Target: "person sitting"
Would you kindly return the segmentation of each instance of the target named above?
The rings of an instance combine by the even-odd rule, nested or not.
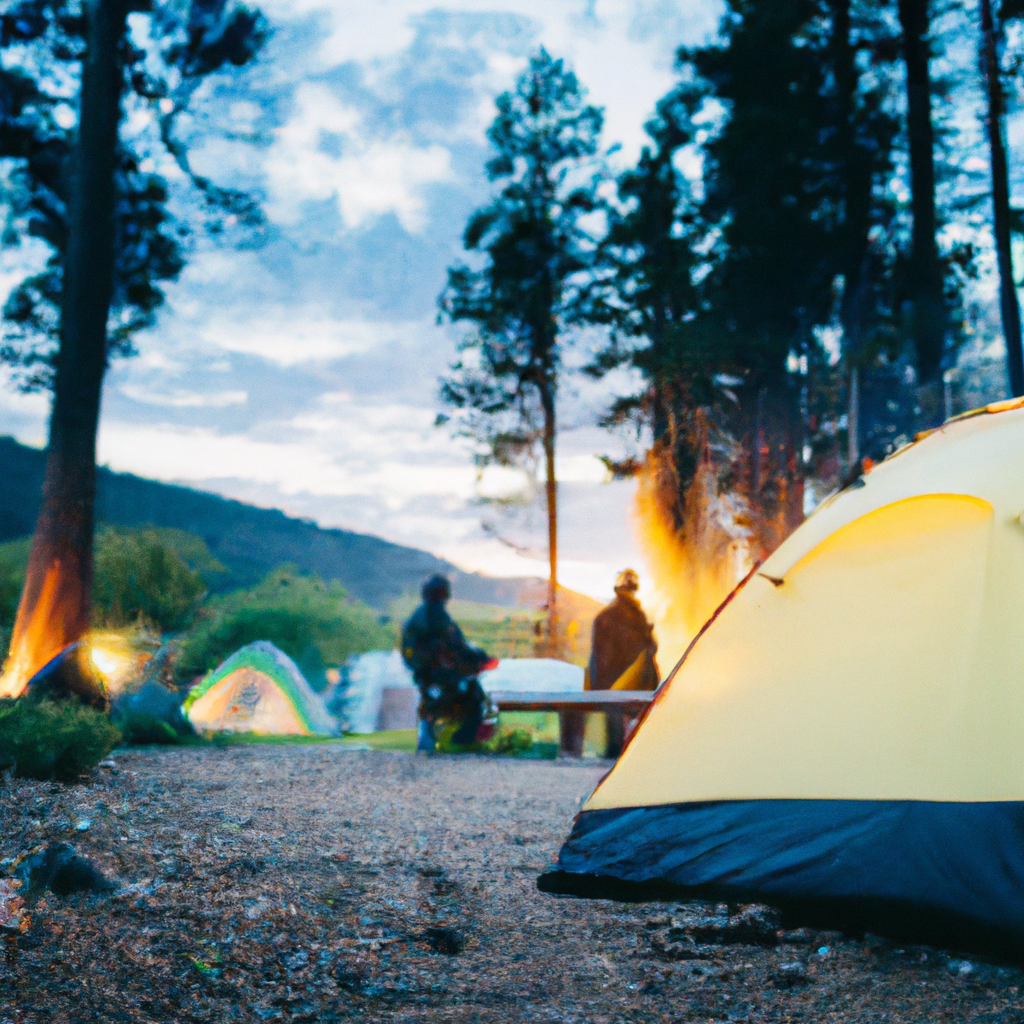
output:
[[[649,691],[658,688],[659,676],[656,658],[657,646],[652,627],[635,595],[639,586],[636,572],[627,568],[618,577],[614,587],[615,599],[598,614],[593,622],[592,643],[589,671],[589,688],[593,690],[607,690],[615,687]],[[606,757],[617,758],[623,748],[625,724],[621,712],[608,712]],[[628,670],[630,674],[629,686],[622,686],[622,680]]]
[[[449,579],[437,574],[425,582],[421,590],[423,602],[402,628],[402,655],[421,694],[417,750],[432,752],[436,749],[435,725],[439,718],[461,722],[450,740],[455,746],[472,744],[483,721],[486,698],[477,676],[486,668],[495,666],[497,662],[481,649],[469,644],[445,607],[451,592]]]

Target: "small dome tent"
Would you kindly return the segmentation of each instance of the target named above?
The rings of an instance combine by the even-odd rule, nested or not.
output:
[[[552,872],[538,880],[543,891],[612,898],[676,898],[681,895],[770,902],[801,923],[877,932],[905,939],[1024,954],[1024,402],[1015,399],[951,421],[896,454],[824,504],[746,580],[708,623],[664,685],[618,762],[586,802]]]
[[[251,732],[265,734],[300,735],[333,735],[337,725],[293,661],[268,641],[257,641],[239,649],[193,687],[184,704],[185,713],[196,731]]]

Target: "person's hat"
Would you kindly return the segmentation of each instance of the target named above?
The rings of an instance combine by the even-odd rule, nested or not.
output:
[[[639,582],[637,574],[633,569],[626,569],[620,573],[615,582],[614,591],[617,593],[624,592],[628,592],[632,593],[637,591],[639,587]]]
[[[421,592],[422,596],[425,601],[445,601],[449,599],[451,594],[451,588],[450,581],[443,575],[438,574],[429,578],[423,585]]]

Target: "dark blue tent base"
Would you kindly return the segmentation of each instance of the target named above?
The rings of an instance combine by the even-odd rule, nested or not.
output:
[[[765,902],[781,910],[786,927],[808,926],[833,929],[854,935],[870,932],[896,939],[1024,961],[1024,802],[969,803],[909,801],[756,800],[682,804],[582,812],[560,854],[558,870],[539,877],[538,889],[549,893],[627,901],[709,899],[734,903]]]

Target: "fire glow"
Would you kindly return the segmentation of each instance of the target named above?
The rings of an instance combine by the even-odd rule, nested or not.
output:
[[[659,646],[658,658],[662,679],[669,673],[695,635],[750,568],[750,554],[742,519],[728,498],[716,493],[712,468],[703,460],[685,497],[684,508],[685,531],[675,525],[676,479],[666,455],[656,447],[651,451],[640,474],[636,503],[636,526],[649,577],[644,600],[653,621]]]
[[[46,572],[38,597],[30,614],[26,615],[23,602],[18,611],[8,655],[0,681],[0,698],[15,698],[21,695],[31,678],[68,644],[76,639],[65,637],[59,625],[63,620],[58,606],[60,595],[60,562],[53,564]]]

